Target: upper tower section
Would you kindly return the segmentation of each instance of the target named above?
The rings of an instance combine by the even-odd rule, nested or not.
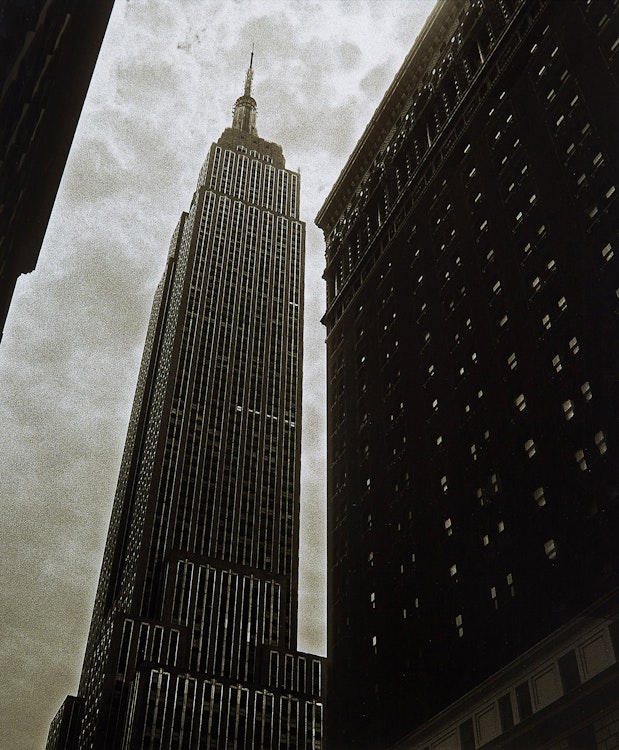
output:
[[[253,77],[253,48],[250,60],[250,65],[247,71],[245,82],[244,94],[236,100],[233,111],[233,120],[232,127],[253,135],[257,135],[256,122],[257,105],[255,100],[251,95],[251,88]]]

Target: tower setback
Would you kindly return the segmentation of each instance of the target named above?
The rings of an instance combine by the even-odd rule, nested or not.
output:
[[[316,219],[326,238],[328,431],[328,740],[331,750],[380,748],[472,750],[476,748],[602,748],[618,746],[619,632],[617,603],[619,527],[618,423],[619,277],[617,253],[619,153],[617,135],[619,5],[609,0],[439,0]]]
[[[188,211],[181,216],[171,242],[165,272],[156,292],[121,466],[77,700],[70,700],[71,723],[64,706],[51,728],[48,748],[111,749],[150,748],[321,748],[321,658],[296,651],[297,634],[303,289],[305,225],[299,218],[299,174],[286,169],[281,147],[256,135],[256,103],[251,94],[253,69],[249,67],[244,94],[235,103],[233,121],[209,151]],[[65,739],[77,731],[77,745]]]

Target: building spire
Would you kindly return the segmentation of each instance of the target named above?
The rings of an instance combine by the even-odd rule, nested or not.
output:
[[[233,128],[239,129],[250,134],[257,134],[256,125],[256,118],[257,106],[254,99],[251,95],[251,88],[253,80],[253,66],[254,46],[252,43],[252,48],[249,67],[246,74],[244,94],[236,100],[233,111]]]

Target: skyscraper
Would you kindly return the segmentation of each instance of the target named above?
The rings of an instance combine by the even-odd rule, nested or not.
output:
[[[251,64],[243,93],[234,106],[233,123],[210,149],[188,212],[182,215],[172,238],[166,268],[155,297],[113,508],[78,696],[80,748],[321,748],[321,658],[296,651],[297,631],[303,286],[305,227],[299,216],[299,174],[286,169],[281,147],[257,136]],[[56,735],[74,730],[61,710],[50,733],[49,747],[64,747]],[[77,716],[75,701],[70,701],[71,716]]]
[[[619,746],[619,608],[617,603],[619,527],[618,420],[619,283],[617,237],[619,3],[608,0],[439,0],[316,218],[326,238],[328,426],[328,739],[330,750],[385,748],[472,750],[477,747],[593,749]]]

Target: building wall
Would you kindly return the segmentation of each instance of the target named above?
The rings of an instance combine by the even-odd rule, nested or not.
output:
[[[619,482],[616,469],[618,304],[616,179],[619,156],[613,107],[617,92],[618,17],[613,2],[463,2],[439,2],[317,217],[326,237],[328,425],[329,692],[332,748],[384,747],[453,702],[616,586]]]
[[[0,338],[18,276],[34,269],[82,107],[113,5],[113,0],[85,3],[78,0],[7,0],[0,9],[0,149],[2,156],[0,163]]]
[[[322,659],[297,652],[301,384],[305,226],[299,219],[299,175],[286,169],[281,147],[257,137],[253,129],[228,128],[210,149],[188,211],[182,215],[171,242],[167,266],[155,297],[116,493],[79,691],[84,707],[78,748],[105,748],[320,748],[322,743]],[[247,93],[234,108],[252,111],[256,103]]]

